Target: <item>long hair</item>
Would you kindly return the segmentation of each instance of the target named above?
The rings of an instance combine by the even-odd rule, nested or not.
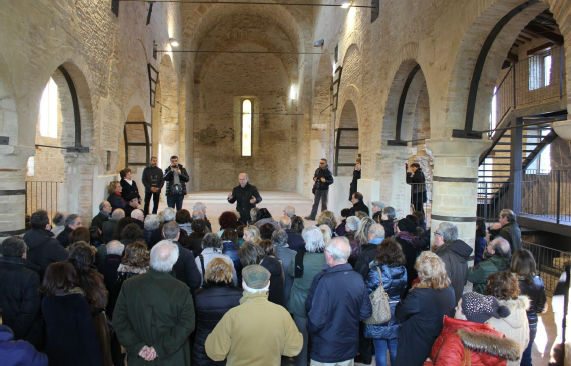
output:
[[[415,266],[420,280],[413,288],[423,288],[442,289],[450,286],[451,282],[446,271],[445,264],[439,256],[429,251],[423,251],[417,259]]]
[[[532,253],[527,249],[521,248],[514,253],[511,260],[510,268],[511,272],[516,274],[520,278],[531,284],[533,282],[533,278],[537,273],[537,269],[536,262],[534,258]]]
[[[71,244],[68,262],[72,264],[76,271],[77,275],[77,282],[81,288],[85,293],[88,302],[92,311],[98,309],[103,309],[107,306],[108,293],[103,282],[103,276],[91,267],[93,265],[95,252],[96,252],[95,248],[84,242],[81,241]]]

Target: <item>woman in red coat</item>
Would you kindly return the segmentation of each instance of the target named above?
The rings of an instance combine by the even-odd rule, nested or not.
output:
[[[484,322],[491,317],[499,318],[508,316],[510,312],[506,306],[500,306],[497,300],[491,296],[486,296],[476,293],[466,293],[459,302],[456,311],[456,319],[444,316],[443,330],[433,345],[430,357],[423,366],[440,365],[452,366],[456,365],[489,366],[505,366],[508,360],[515,360],[519,358],[522,347],[515,341],[506,337]]]

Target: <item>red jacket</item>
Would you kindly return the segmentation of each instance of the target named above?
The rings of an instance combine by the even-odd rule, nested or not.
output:
[[[516,342],[506,337],[501,333],[495,330],[489,324],[482,324],[465,320],[456,319],[445,316],[444,321],[443,330],[435,342],[431,350],[430,359],[425,362],[424,366],[440,365],[453,366],[457,365],[488,366],[505,366],[508,359],[515,360],[519,358],[520,354],[520,345]]]

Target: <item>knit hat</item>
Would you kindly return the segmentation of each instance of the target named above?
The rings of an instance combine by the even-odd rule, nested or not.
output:
[[[400,231],[408,232],[411,233],[415,233],[416,231],[416,224],[411,220],[407,218],[402,218],[404,219],[399,220],[397,224],[398,227]]]
[[[244,281],[249,288],[254,289],[262,289],[267,286],[270,279],[270,272],[265,268],[259,265],[250,265],[243,268],[242,272],[242,276]]]
[[[467,320],[479,323],[485,323],[490,317],[501,318],[505,318],[510,314],[510,310],[505,306],[500,305],[498,301],[495,297],[482,295],[474,292],[464,293],[462,297],[462,313],[466,316]]]
[[[373,201],[372,200],[371,205],[379,208],[382,209],[386,206],[385,205],[379,201]]]

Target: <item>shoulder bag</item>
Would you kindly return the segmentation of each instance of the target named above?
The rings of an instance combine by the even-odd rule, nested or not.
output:
[[[386,323],[391,319],[392,315],[389,298],[388,294],[384,291],[382,274],[378,266],[376,269],[379,274],[380,279],[380,283],[378,287],[372,292],[369,295],[372,307],[372,313],[371,317],[365,320],[365,324],[374,324],[374,325]]]

